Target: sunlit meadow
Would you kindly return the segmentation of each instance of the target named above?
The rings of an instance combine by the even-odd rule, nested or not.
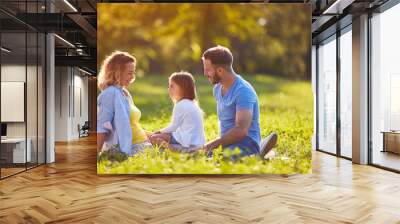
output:
[[[278,145],[274,148],[275,157],[265,160],[255,156],[247,157],[234,161],[229,159],[231,154],[226,151],[217,150],[211,159],[201,152],[192,154],[179,153],[168,150],[160,150],[156,148],[150,148],[132,157],[111,162],[107,157],[100,157],[97,166],[98,174],[254,174],[267,173],[282,174],[305,173],[311,172],[311,139],[313,128],[313,105],[310,81],[295,81],[263,74],[244,76],[254,87],[259,97],[260,105],[260,118],[261,134],[263,138],[273,131],[278,132]],[[149,75],[145,77],[138,77],[129,90],[132,94],[135,103],[142,112],[141,124],[145,130],[155,131],[168,125],[170,121],[173,105],[167,93],[168,77],[159,75]],[[218,119],[216,113],[216,103],[212,93],[212,85],[201,75],[195,76],[200,106],[204,112],[204,122],[207,141],[214,139],[219,135]]]

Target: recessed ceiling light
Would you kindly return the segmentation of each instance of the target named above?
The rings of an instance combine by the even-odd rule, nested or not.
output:
[[[84,73],[90,76],[93,75],[87,71],[82,69],[78,67],[78,71],[79,70]]]
[[[66,44],[73,48],[75,48],[75,45],[74,45],[65,39],[60,36],[56,34],[53,35],[56,37]]]
[[[1,47],[1,51],[3,51],[7,53],[10,53],[12,51],[4,47]]]
[[[78,10],[69,2],[67,1],[69,0],[64,0],[64,3],[68,5],[74,12],[78,12]]]
[[[342,14],[344,9],[353,3],[356,0],[337,0],[327,8],[322,14]]]

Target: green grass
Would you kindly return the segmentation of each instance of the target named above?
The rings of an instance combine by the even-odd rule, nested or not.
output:
[[[260,107],[261,137],[265,137],[274,130],[279,135],[278,144],[275,149],[276,157],[267,161],[261,159],[255,156],[246,157],[236,161],[229,160],[230,153],[219,150],[215,151],[213,158],[207,158],[203,153],[187,154],[172,152],[168,150],[162,151],[155,148],[148,149],[144,152],[120,162],[111,162],[107,158],[99,160],[97,168],[99,174],[250,174],[269,173],[282,174],[305,173],[311,172],[311,139],[313,127],[313,105],[310,81],[294,81],[266,75],[243,76],[254,86],[259,97]],[[168,76],[147,76],[141,78],[137,78],[130,90],[136,104],[142,112],[141,124],[146,130],[155,131],[169,124],[173,106],[167,92]],[[212,95],[212,85],[202,76],[195,76],[200,106],[205,114],[205,129],[207,142],[219,136],[218,119],[216,113],[216,102]]]

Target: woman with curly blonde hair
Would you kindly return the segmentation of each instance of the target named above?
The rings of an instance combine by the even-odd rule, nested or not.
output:
[[[107,56],[102,65],[98,78],[98,86],[101,92],[97,100],[98,111],[97,120],[97,149],[98,153],[103,150],[107,150],[113,146],[118,145],[120,151],[128,155],[133,155],[143,148],[151,145],[148,141],[147,132],[143,130],[139,123],[141,113],[134,103],[132,97],[127,89],[130,84],[135,80],[136,58],[127,52],[115,51],[111,55]]]

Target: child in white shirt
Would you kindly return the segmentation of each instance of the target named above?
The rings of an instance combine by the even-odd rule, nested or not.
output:
[[[196,96],[195,80],[191,74],[187,72],[175,72],[169,78],[169,86],[168,90],[171,98],[175,105],[173,109],[172,121],[169,126],[156,132],[148,137],[153,145],[166,146],[184,151],[191,151],[194,149],[201,149],[205,143],[205,137],[203,121],[203,113],[197,103]]]

